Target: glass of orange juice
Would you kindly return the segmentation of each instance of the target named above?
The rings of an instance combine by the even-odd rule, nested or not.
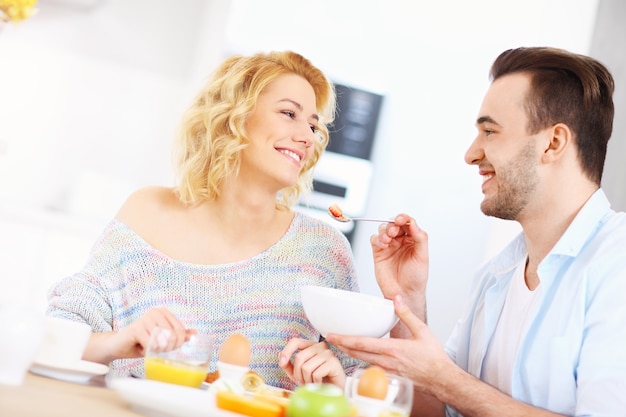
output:
[[[206,334],[194,334],[182,345],[175,349],[171,349],[173,336],[171,330],[158,327],[155,327],[151,333],[149,342],[144,359],[145,375],[147,379],[192,387],[199,388],[205,379],[208,372],[215,336]]]

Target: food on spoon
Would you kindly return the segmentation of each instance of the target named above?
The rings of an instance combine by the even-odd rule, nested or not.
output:
[[[285,417],[285,413],[287,405],[287,400],[275,397],[253,396],[227,391],[217,391],[215,399],[217,407],[224,410],[230,411],[252,417]]]
[[[251,354],[251,346],[246,336],[237,333],[230,336],[225,340],[220,349],[219,356],[219,361],[227,364],[245,367],[249,366]]]
[[[357,394],[361,396],[382,400],[386,398],[389,385],[389,380],[383,368],[373,365],[365,369],[360,375],[357,387]]]
[[[342,219],[344,216],[342,210],[337,204],[333,204],[328,209],[332,216],[338,219]]]

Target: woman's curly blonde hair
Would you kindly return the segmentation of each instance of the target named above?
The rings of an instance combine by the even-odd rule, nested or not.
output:
[[[315,141],[313,156],[307,160],[300,173],[297,184],[279,191],[277,205],[290,208],[303,192],[308,192],[312,186],[312,170],[328,143],[328,125],[334,120],[336,101],[334,87],[324,74],[307,59],[292,51],[279,52],[259,53],[249,56],[234,55],[226,59],[216,71],[183,116],[180,133],[175,142],[175,165],[177,172],[177,182],[176,191],[181,201],[187,204],[194,204],[204,200],[212,200],[219,196],[224,179],[239,172],[241,151],[250,144],[245,128],[246,121],[255,108],[259,94],[276,78],[285,74],[296,74],[307,80],[313,88],[316,99],[316,110],[320,118],[317,134],[319,141]]]

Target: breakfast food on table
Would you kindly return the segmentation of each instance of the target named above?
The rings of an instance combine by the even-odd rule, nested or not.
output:
[[[246,391],[251,392],[255,392],[263,389],[265,385],[265,380],[257,373],[253,371],[249,371],[242,377],[241,381],[242,385]]]
[[[257,395],[252,396],[244,394],[228,391],[216,391],[216,404],[218,408],[252,417],[285,417],[288,400],[276,397],[269,397]]]
[[[386,398],[389,384],[389,380],[383,368],[373,365],[365,369],[360,375],[357,387],[357,394],[361,396],[382,400]]]
[[[350,414],[351,408],[342,390],[334,385],[326,384],[308,384],[297,389],[295,393],[268,386],[262,376],[248,368],[251,351],[250,343],[246,337],[240,334],[232,334],[222,345],[219,352],[218,371],[212,373],[211,377],[216,378],[209,388],[209,392],[215,395],[216,404],[218,408],[252,417],[346,417]],[[320,413],[318,409],[331,410],[330,414]],[[295,403],[291,398],[295,394]]]
[[[266,384],[262,376],[257,373],[253,371],[249,371],[241,378],[241,383],[245,391],[249,393],[252,393],[264,396],[275,397],[279,397],[285,398],[289,397],[290,391],[285,390],[273,387]]]
[[[215,370],[217,371],[208,372],[205,378],[205,382],[210,383],[208,384],[215,382],[219,377],[219,371]]]
[[[287,417],[348,417],[354,415],[354,410],[342,389],[335,385],[324,383],[311,383],[298,386],[290,396],[286,411]]]
[[[209,391],[214,392],[223,390],[244,393],[245,391],[242,383],[244,375],[249,372],[249,365],[251,354],[251,348],[250,343],[246,336],[237,333],[230,336],[225,340],[220,348],[217,366],[217,372],[218,378],[213,381],[209,387]]]
[[[263,377],[248,368],[251,355],[251,347],[247,338],[241,334],[233,334],[227,338],[220,348],[219,357],[217,364],[217,370],[206,375],[205,381],[211,384],[208,390],[214,393],[218,391],[227,391],[236,392],[241,394],[248,393],[252,393],[270,397],[286,398],[290,392],[276,388],[267,385]]]
[[[146,357],[144,363],[146,378],[153,380],[197,388],[200,387],[206,375],[206,365],[202,364],[198,366],[184,362],[158,357]]]
[[[206,334],[194,334],[181,346],[176,349],[170,350],[164,349],[171,340],[172,334],[171,330],[157,326],[151,331],[149,341],[145,353],[144,361],[145,377],[151,380],[199,388],[206,377],[208,371],[213,345],[213,336]]]
[[[355,410],[358,417],[408,417],[411,412],[413,400],[413,384],[411,380],[395,374],[389,373],[379,366],[372,365],[368,367],[355,370],[346,382],[345,392]]]
[[[218,408],[252,417],[287,417],[285,412],[288,402],[288,391],[268,386],[262,376],[248,368],[251,355],[251,347],[247,338],[241,334],[233,334],[226,339],[220,348],[219,357],[217,364],[218,370],[207,375],[207,379],[211,378],[211,384],[208,391],[215,395],[216,404]]]
[[[226,339],[222,345],[219,352],[219,361],[223,363],[245,367],[249,366],[251,354],[251,348],[250,343],[246,336],[239,334],[233,334]]]
[[[262,394],[244,394],[227,391],[217,391],[216,396],[216,404],[218,408],[253,417],[356,417],[355,410],[350,404],[342,389],[332,384],[320,383],[310,383],[298,387],[289,398],[284,398],[269,396]]]

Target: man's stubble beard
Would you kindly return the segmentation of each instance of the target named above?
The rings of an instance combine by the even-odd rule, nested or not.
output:
[[[534,141],[529,139],[527,145],[521,150],[520,154],[496,175],[497,183],[497,193],[493,196],[489,198],[486,197],[481,204],[481,210],[485,215],[507,220],[516,220],[523,210],[528,204],[537,187],[539,180],[535,164]]]

